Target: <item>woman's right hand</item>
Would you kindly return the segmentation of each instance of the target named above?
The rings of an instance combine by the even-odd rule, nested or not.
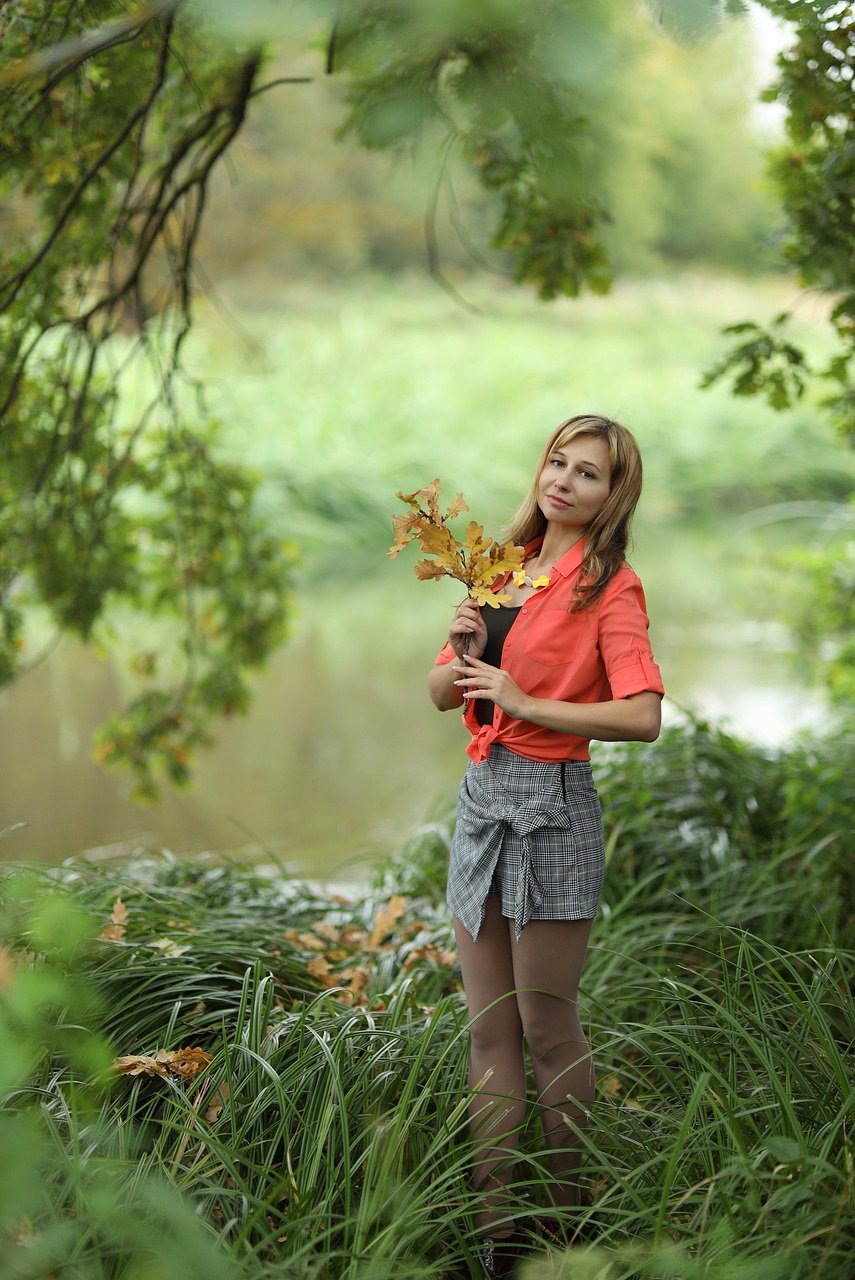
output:
[[[487,629],[482,617],[479,605],[468,596],[458,607],[449,631],[449,641],[456,656],[461,659],[466,653],[479,659],[484,651],[487,639]]]

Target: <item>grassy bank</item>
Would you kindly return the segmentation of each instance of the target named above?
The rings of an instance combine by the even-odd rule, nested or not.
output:
[[[474,1254],[465,1126],[466,1018],[442,892],[449,828],[440,822],[376,872],[372,889],[355,900],[239,864],[157,857],[121,865],[74,860],[52,871],[9,870],[3,886],[3,1145],[1,1266],[3,1277],[145,1280],[151,1277],[465,1277]],[[746,746],[700,724],[670,730],[653,748],[617,747],[599,771],[610,849],[604,907],[583,984],[583,1015],[598,1056],[599,1092],[587,1137],[585,1247],[533,1251],[526,1277],[689,1277],[842,1280],[849,1275],[855,1196],[852,1138],[853,936],[849,831],[855,744],[847,737],[771,754]],[[521,1138],[517,1217],[530,1224],[546,1197],[544,1160],[533,1106]],[[196,1046],[212,1056],[119,1077],[108,1066],[116,1055],[144,1055]]]

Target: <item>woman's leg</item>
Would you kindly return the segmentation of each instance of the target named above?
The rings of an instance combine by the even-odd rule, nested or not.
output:
[[[470,1105],[470,1131],[475,1148],[474,1185],[483,1191],[483,1209],[475,1216],[478,1227],[486,1232],[507,1213],[508,1198],[506,1189],[512,1173],[512,1152],[523,1119],[526,1087],[521,1024],[514,992],[514,975],[507,921],[502,915],[500,899],[487,897],[484,919],[476,942],[457,918],[453,920],[471,1026],[469,1073],[470,1088],[491,1074]],[[511,1225],[499,1225],[498,1234],[509,1232]]]
[[[512,921],[505,922],[510,937],[514,979],[523,1031],[531,1055],[546,1145],[550,1152],[550,1170],[553,1178],[552,1195],[556,1208],[579,1205],[578,1170],[581,1158],[578,1139],[564,1117],[580,1129],[585,1127],[588,1109],[594,1098],[595,1078],[590,1048],[579,1019],[577,1005],[578,991],[592,920],[558,921],[531,921],[524,927],[519,943],[515,942]]]

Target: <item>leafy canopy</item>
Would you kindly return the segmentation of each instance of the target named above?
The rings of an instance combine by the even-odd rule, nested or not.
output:
[[[56,630],[110,647],[119,605],[161,621],[161,638],[130,659],[142,689],[102,731],[98,758],[131,772],[138,798],[156,798],[162,778],[186,783],[193,751],[208,742],[212,719],[247,707],[249,671],[261,665],[287,631],[294,551],[272,536],[256,510],[256,477],[222,458],[204,394],[181,362],[197,285],[195,255],[212,179],[260,94],[275,84],[264,79],[266,51],[287,26],[318,46],[317,74],[339,76],[347,92],[343,134],[359,145],[408,155],[430,140],[442,157],[426,221],[429,263],[440,276],[434,219],[451,158],[464,163],[495,202],[494,244],[508,256],[516,281],[532,285],[543,299],[609,289],[610,271],[602,236],[611,215],[603,194],[602,161],[622,60],[624,6],[617,0],[420,0],[354,0],[346,6],[256,0],[246,8],[203,0],[36,0],[26,5],[0,4],[0,421],[0,683],[12,680],[39,661],[25,623],[36,605]],[[832,321],[843,345],[824,375],[837,387],[831,409],[851,431],[852,264],[851,19],[845,5],[762,0],[767,10],[796,22],[797,44],[782,59],[781,95],[788,105],[791,146],[776,162],[792,229],[787,252],[808,285],[837,292]],[[750,366],[739,390],[769,389],[779,403],[800,392],[801,364],[777,332],[758,348],[750,332],[733,367]],[[650,11],[679,32],[702,30],[724,7],[712,0],[673,0]]]

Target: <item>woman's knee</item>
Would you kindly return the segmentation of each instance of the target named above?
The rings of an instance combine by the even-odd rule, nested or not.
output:
[[[523,1033],[530,1052],[537,1060],[546,1060],[559,1048],[564,1055],[566,1049],[575,1046],[581,1059],[589,1052],[589,1046],[579,1019],[576,1003],[559,997],[539,995],[527,1000],[520,999],[519,1003]]]
[[[491,1053],[510,1046],[522,1048],[523,1027],[514,997],[510,994],[482,1011],[470,1022],[470,1034],[472,1051],[479,1053]]]

